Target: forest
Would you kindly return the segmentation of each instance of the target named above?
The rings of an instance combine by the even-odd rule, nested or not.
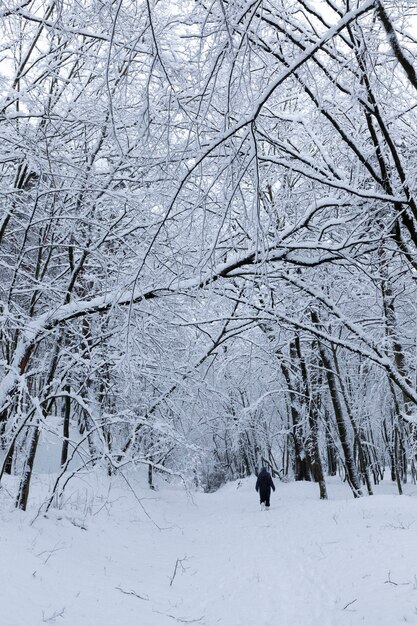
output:
[[[0,136],[0,485],[6,484],[15,507],[24,511],[30,502],[32,479],[48,449],[54,477],[43,510],[58,504],[73,476],[94,472],[113,476],[124,470],[144,470],[151,489],[156,476],[177,477],[209,493],[229,481],[254,476],[264,464],[276,480],[317,482],[317,499],[327,499],[329,478],[339,477],[357,498],[372,494],[381,480],[393,482],[398,493],[417,477],[417,64],[417,2],[409,0],[6,0],[1,3]]]

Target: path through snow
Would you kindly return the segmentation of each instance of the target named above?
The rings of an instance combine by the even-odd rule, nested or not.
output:
[[[329,486],[331,501],[318,501],[317,485],[305,483],[278,483],[270,511],[261,513],[254,488],[255,479],[230,484],[213,494],[194,493],[191,499],[182,489],[161,485],[157,493],[137,488],[143,504],[153,521],[148,518],[126,486],[115,485],[86,518],[86,531],[79,515],[60,512],[29,525],[33,515],[13,511],[5,512],[5,499],[0,525],[1,582],[0,586],[1,626],[35,626],[54,623],[72,626],[171,626],[185,623],[206,626],[392,626],[417,623],[417,488],[410,486],[408,496],[396,497],[393,486],[383,487],[390,492],[354,501],[345,486],[334,483]],[[73,497],[81,500],[81,482]]]

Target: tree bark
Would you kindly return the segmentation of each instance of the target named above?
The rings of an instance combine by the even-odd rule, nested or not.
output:
[[[319,485],[320,499],[327,499],[327,491],[322,464],[318,439],[318,422],[319,418],[318,405],[318,397],[317,393],[313,393],[309,378],[305,361],[301,351],[301,343],[298,333],[295,340],[295,345],[299,360],[300,368],[303,384],[305,400],[308,406],[308,415],[310,430],[308,444],[311,449],[311,455],[310,453],[312,471],[314,479]]]
[[[29,447],[21,480],[16,501],[16,507],[24,511],[26,511],[28,499],[33,468],[40,435],[40,430],[37,423],[30,438]]]
[[[347,479],[352,490],[354,497],[358,497],[363,496],[358,475],[354,460],[353,449],[350,441],[345,418],[341,401],[339,394],[336,377],[334,373],[331,360],[327,353],[326,349],[320,341],[319,348],[320,357],[324,367],[333,408],[341,444],[344,455]],[[313,323],[318,326],[320,323],[318,315],[316,311],[312,311],[311,315]]]
[[[71,398],[67,395],[64,402],[63,430],[63,437],[61,455],[61,468],[66,464],[68,456],[69,434],[70,417],[71,403]],[[70,394],[71,388],[69,384],[64,385],[64,391],[68,394]]]

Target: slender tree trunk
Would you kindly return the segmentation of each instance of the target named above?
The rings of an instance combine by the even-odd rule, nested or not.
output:
[[[399,495],[403,495],[403,492],[400,475],[398,453],[399,449],[399,445],[398,428],[395,424],[394,431],[394,454],[395,472],[397,487]]]
[[[310,476],[307,457],[304,447],[301,432],[301,417],[297,409],[296,402],[297,402],[296,395],[293,388],[291,378],[288,369],[284,363],[281,363],[281,369],[286,383],[290,398],[290,412],[292,420],[292,439],[294,450],[294,475],[296,481],[310,480]]]
[[[334,345],[332,345],[332,354],[336,372],[338,376],[340,389],[352,428],[354,435],[354,439],[357,446],[360,467],[362,476],[367,488],[368,494],[373,495],[372,485],[367,462],[362,443],[361,434],[360,430],[357,425],[353,414],[351,408],[347,392],[341,373],[336,351]]]
[[[28,426],[28,435],[30,441],[22,475],[16,500],[16,507],[26,510],[30,487],[34,463],[38,446],[40,434],[40,424],[38,418],[35,425]],[[55,343],[54,350],[51,360],[50,368],[44,384],[46,391],[54,377],[58,363],[60,346],[64,335],[60,335],[58,339]],[[44,418],[48,415],[51,410],[55,400],[52,397],[48,402],[44,399],[40,403],[40,409]]]
[[[153,468],[152,464],[149,463],[148,466],[148,485],[151,490],[154,490],[155,488],[153,482]]]
[[[316,392],[313,394],[304,358],[301,351],[301,346],[299,336],[297,334],[295,344],[299,360],[302,379],[303,380],[304,394],[305,399],[308,405],[308,416],[310,429],[309,444],[311,451],[310,456],[312,460],[312,471],[314,479],[319,485],[320,499],[327,499],[327,491],[320,453],[318,438],[318,422],[319,418],[318,407],[318,396]]]
[[[68,456],[69,434],[70,417],[71,403],[71,399],[69,395],[65,397],[64,404],[63,429],[63,437],[61,455],[61,468],[66,464]],[[64,386],[64,391],[68,394],[70,394],[71,388],[69,384]]]
[[[13,471],[13,460],[15,448],[15,446],[14,441],[8,449],[4,463],[4,473],[9,474],[7,475],[12,475]]]
[[[40,435],[40,430],[38,425],[36,425],[31,436],[26,460],[20,484],[16,503],[16,507],[24,511],[26,511],[28,499],[32,474],[35,459]]]
[[[327,463],[328,465],[328,474],[331,476],[336,476],[338,468],[337,461],[337,449],[331,432],[327,417],[326,436]]]
[[[396,483],[399,494],[402,495],[403,491],[401,482],[402,478],[404,481],[403,469],[401,461],[401,443],[399,435],[400,407],[395,391],[394,386],[390,378],[388,378],[388,382],[391,394],[394,409],[393,424],[392,446],[393,470],[391,468],[391,473],[394,473]]]
[[[24,374],[35,347],[35,343],[30,343],[25,349],[22,356],[19,361],[18,366],[18,370],[20,375]],[[14,442],[9,447],[3,467],[3,472],[11,475],[13,466],[13,459],[15,448]],[[1,413],[0,420],[2,423],[2,427],[6,428],[7,421],[9,417],[10,407],[4,409]],[[17,385],[13,384],[6,394],[10,399],[10,404],[13,404],[13,398],[17,389]]]
[[[358,497],[362,496],[362,491],[354,460],[353,449],[350,441],[343,409],[331,360],[321,342],[319,342],[319,347],[320,357],[325,370],[329,390],[334,412],[340,440],[343,451],[346,470],[347,479],[352,490],[354,497]],[[316,311],[311,311],[312,322],[319,327],[320,322]]]

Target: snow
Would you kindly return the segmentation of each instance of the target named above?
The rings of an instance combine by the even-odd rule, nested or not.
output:
[[[165,626],[181,623],[234,626],[344,626],[361,624],[387,626],[417,622],[417,486],[407,485],[408,495],[398,496],[392,483],[376,488],[377,496],[353,500],[346,485],[329,482],[330,501],[319,501],[317,484],[277,482],[269,512],[260,512],[253,478],[228,484],[214,494],[188,493],[181,487],[161,482],[154,493],[133,474],[128,477],[138,499],[121,477],[107,481],[91,474],[69,484],[63,508],[50,510],[47,518],[36,514],[38,505],[26,513],[14,510],[6,490],[1,490],[0,538],[1,568],[0,603],[7,626],[35,626],[52,623],[74,626]],[[39,499],[47,486],[45,478],[37,475],[34,490]]]

